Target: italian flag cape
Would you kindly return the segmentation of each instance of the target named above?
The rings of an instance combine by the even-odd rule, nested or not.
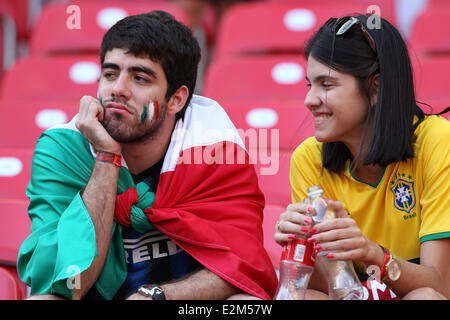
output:
[[[119,173],[118,194],[110,246],[104,267],[95,285],[105,299],[112,299],[126,278],[127,272],[125,256],[121,234],[122,225],[131,226],[139,232],[145,232],[154,226],[163,232],[205,267],[245,292],[263,299],[272,299],[277,285],[277,278],[270,260],[263,246],[262,221],[263,217],[264,197],[259,188],[256,173],[237,131],[224,111],[215,101],[199,96],[194,96],[183,119],[177,121],[163,164],[156,194],[152,193],[144,182],[135,185],[124,160]],[[31,232],[20,248],[17,266],[21,279],[31,287],[31,294],[56,293],[72,299],[72,290],[77,284],[77,275],[89,268],[97,254],[94,226],[79,193],[89,180],[96,153],[75,126],[76,115],[68,124],[54,127],[43,132],[36,144],[33,159],[31,179],[27,188],[27,195],[30,199],[29,214],[32,223]]]

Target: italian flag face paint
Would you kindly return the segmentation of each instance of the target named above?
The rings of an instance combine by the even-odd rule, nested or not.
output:
[[[103,104],[103,100],[101,96],[99,94],[97,98],[99,101],[101,106],[104,108]]]
[[[148,108],[147,105],[144,105],[143,110],[141,117],[141,122],[143,125],[147,119],[150,123],[153,119],[158,119],[158,102],[155,100],[151,101],[150,102]]]

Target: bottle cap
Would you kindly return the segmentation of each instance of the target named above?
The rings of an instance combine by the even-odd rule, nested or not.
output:
[[[315,198],[315,197],[319,197],[323,196],[324,192],[321,187],[320,185],[315,185],[317,186],[313,186],[307,189],[308,195],[308,197]]]

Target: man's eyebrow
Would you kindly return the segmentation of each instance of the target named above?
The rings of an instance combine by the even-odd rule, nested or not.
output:
[[[117,64],[113,63],[110,63],[106,62],[102,64],[102,70],[107,69],[121,70],[120,69],[120,68]]]
[[[327,80],[338,81],[339,79],[335,77],[333,77],[327,74],[321,74],[323,75],[318,75],[318,76],[314,78],[314,82],[322,81],[323,80]],[[307,76],[305,76],[306,80],[309,82],[311,82]]]
[[[128,72],[142,72],[156,79],[157,77],[156,72],[150,68],[140,65],[136,66],[133,66],[129,68],[128,67]],[[120,70],[120,68],[118,64],[106,62],[102,64],[102,70],[107,69]]]
[[[156,79],[157,79],[157,76],[155,71],[150,68],[141,65],[139,66],[134,66],[129,68],[128,71],[129,72],[142,72]]]

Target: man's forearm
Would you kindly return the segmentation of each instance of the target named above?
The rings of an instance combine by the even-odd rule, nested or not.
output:
[[[199,271],[194,273],[183,279],[172,283],[168,283],[161,285],[165,293],[166,299],[171,300],[223,300],[234,294],[241,292],[242,291],[221,278],[206,268],[204,268]]]
[[[184,278],[172,282],[168,282],[161,285],[160,286],[164,291],[167,300],[223,300],[235,294],[242,292],[242,291],[221,278],[212,272],[205,268],[193,273]],[[142,296],[138,293],[135,293],[127,299],[150,299]]]
[[[96,245],[98,254],[93,261],[90,267],[81,274],[80,279],[80,288],[74,288],[73,295],[73,299],[79,299],[88,292],[99,276],[103,267],[109,247],[114,215],[115,202],[117,191],[117,186],[119,167],[111,163],[96,161],[91,176],[82,194],[82,199],[94,225],[96,237]]]

